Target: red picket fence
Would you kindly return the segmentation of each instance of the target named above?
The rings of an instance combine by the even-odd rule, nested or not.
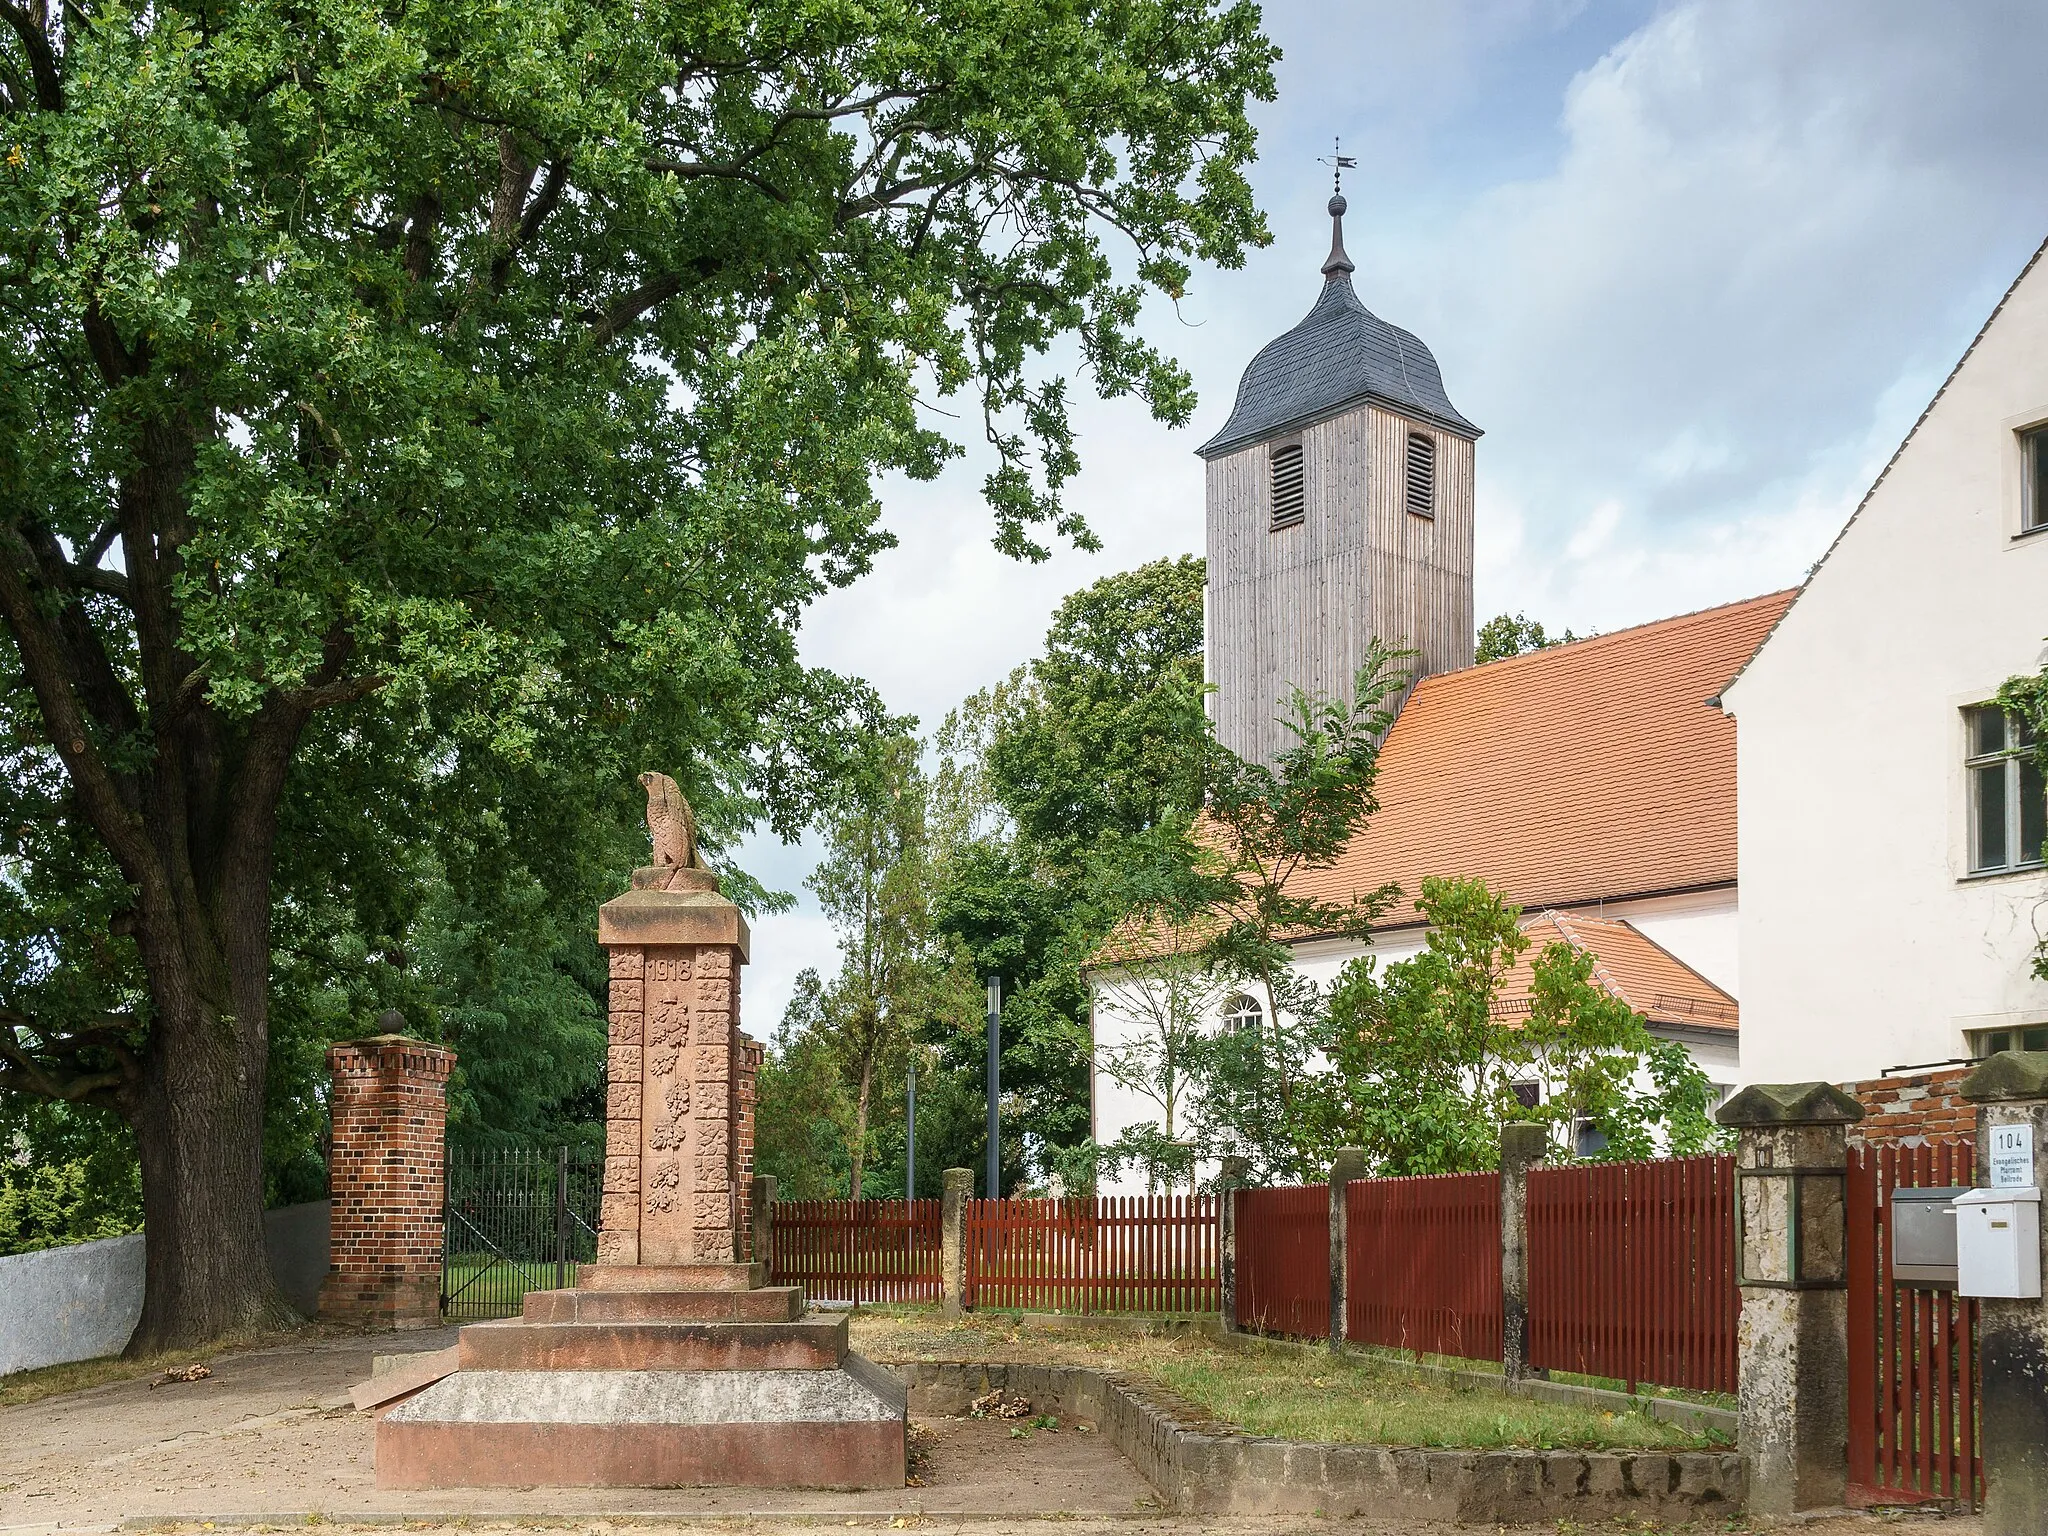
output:
[[[1895,1283],[1891,1275],[1891,1196],[1894,1189],[1966,1186],[1974,1182],[1974,1140],[1958,1139],[1914,1147],[1853,1147],[1847,1164],[1849,1290],[1849,1496],[1852,1503],[1887,1504],[1950,1499],[1975,1508],[1983,1495],[1983,1470],[1979,1451],[1980,1399],[1974,1370],[1978,1344],[1979,1303],[1943,1289]]]
[[[1219,1305],[1216,1199],[1212,1195],[975,1200],[967,1208],[967,1305],[1083,1313],[1134,1311],[1181,1313],[1216,1311]]]
[[[1330,1274],[1329,1190],[1327,1185],[1242,1190],[1235,1191],[1235,1293],[1237,1326],[1254,1331],[1302,1337],[1327,1338],[1330,1333]]]
[[[774,1206],[771,1265],[772,1283],[801,1285],[812,1299],[857,1302],[938,1300],[940,1296],[941,1201],[929,1199],[912,1202],[877,1200],[825,1200],[779,1202]]]
[[[1346,1186],[1347,1296],[1346,1337],[1351,1341],[1465,1358],[1499,1360],[1502,1343],[1500,1180],[1494,1173],[1353,1181]]]
[[[1647,1162],[1531,1169],[1528,1180],[1529,1310],[1530,1357],[1532,1365],[1624,1380],[1632,1393],[1638,1383],[1729,1393],[1736,1391],[1738,1291],[1735,1251],[1735,1181],[1733,1157],[1698,1157]]]

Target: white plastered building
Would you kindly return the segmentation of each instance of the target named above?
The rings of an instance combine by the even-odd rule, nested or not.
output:
[[[1737,723],[1743,1080],[1863,1080],[1895,1067],[1949,1062],[2008,1047],[2048,1048],[2048,983],[2030,976],[2030,958],[2048,922],[2043,785],[2000,712],[1983,708],[2007,678],[2040,670],[2048,653],[2048,269],[2037,251],[1750,663],[1722,694]]]

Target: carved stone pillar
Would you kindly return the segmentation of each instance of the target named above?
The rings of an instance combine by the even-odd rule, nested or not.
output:
[[[742,1256],[740,1190],[742,1081],[748,1060],[738,1027],[739,969],[747,961],[749,936],[744,918],[707,870],[661,868],[635,872],[635,888],[599,909],[599,942],[608,950],[610,977],[607,1152],[598,1263],[669,1268],[735,1264]]]

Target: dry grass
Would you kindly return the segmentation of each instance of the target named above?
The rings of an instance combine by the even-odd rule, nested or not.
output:
[[[930,1309],[862,1310],[853,1320],[854,1348],[881,1360],[958,1360],[1085,1366],[1141,1373],[1249,1433],[1304,1440],[1454,1448],[1713,1449],[1727,1446],[1727,1437],[1674,1425],[1639,1412],[1616,1412],[1509,1397],[1499,1392],[1423,1381],[1397,1361],[1351,1353],[1337,1355],[1194,1332],[1146,1335],[982,1314],[949,1324]]]

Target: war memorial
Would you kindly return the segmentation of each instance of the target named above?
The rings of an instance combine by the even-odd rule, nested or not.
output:
[[[463,1327],[452,1371],[382,1412],[375,1434],[376,1481],[383,1488],[534,1486],[660,1487],[692,1484],[856,1488],[901,1487],[906,1467],[906,1388],[848,1349],[848,1319],[809,1311],[801,1287],[769,1285],[742,1187],[739,986],[750,938],[743,916],[696,857],[690,810],[670,778],[645,774],[656,863],[633,873],[632,888],[599,909],[599,938],[609,957],[608,1125],[598,1262],[580,1267],[574,1289],[528,1293],[521,1317]]]

